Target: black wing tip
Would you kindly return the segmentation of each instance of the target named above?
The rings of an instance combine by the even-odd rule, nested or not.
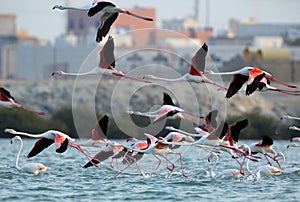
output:
[[[262,140],[263,144],[270,146],[273,144],[273,140],[270,136],[266,135],[262,135]]]

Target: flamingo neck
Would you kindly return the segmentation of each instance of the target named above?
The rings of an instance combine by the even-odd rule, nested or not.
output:
[[[17,135],[21,135],[29,137],[37,138],[45,136],[44,135],[44,133],[38,134],[32,134],[23,132],[19,132],[15,131],[13,134]]]
[[[55,7],[56,9],[65,10],[72,10],[83,11],[87,11],[90,9],[88,8],[84,8],[70,7],[61,6],[59,7]]]
[[[16,159],[15,165],[18,170],[21,170],[21,166],[20,168],[18,163],[20,162],[19,161],[19,157],[21,153],[23,146],[23,141],[21,139],[17,139],[20,141],[20,146]]]
[[[211,154],[213,154],[215,156],[216,160],[210,171],[210,177],[213,177],[213,173],[215,172],[213,172],[218,162],[219,158],[220,157],[216,156],[218,155],[212,152]]]
[[[186,79],[186,75],[183,76],[178,78],[172,79],[168,78],[164,78],[158,77],[151,75],[152,76],[147,79],[151,80],[155,80],[166,81],[170,82],[185,81]]]

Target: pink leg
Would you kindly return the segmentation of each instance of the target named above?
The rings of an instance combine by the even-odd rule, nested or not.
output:
[[[156,173],[161,163],[161,159],[160,159],[155,155],[153,153],[153,155],[157,160],[158,158],[159,163],[158,161],[158,164],[155,169],[155,171]]]
[[[184,167],[182,161],[182,154],[180,153],[173,152],[175,153],[169,153],[171,154],[175,154],[179,155],[180,159],[180,162],[182,171],[182,175],[186,178],[187,178],[189,177],[185,174],[184,169]]]

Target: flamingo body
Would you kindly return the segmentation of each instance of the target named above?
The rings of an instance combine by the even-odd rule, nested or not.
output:
[[[11,139],[11,144],[14,143],[15,140],[19,140],[20,142],[20,147],[19,151],[17,155],[16,162],[16,168],[21,171],[27,173],[33,174],[36,175],[43,172],[47,171],[48,167],[47,167],[40,163],[28,163],[26,164],[21,167],[20,168],[18,164],[19,158],[19,157],[21,153],[23,146],[23,142],[20,136],[15,136],[15,137]]]

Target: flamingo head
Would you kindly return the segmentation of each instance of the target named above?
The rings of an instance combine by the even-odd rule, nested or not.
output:
[[[58,71],[54,71],[52,74],[52,76],[57,75],[64,75],[66,73],[60,70],[56,70]]]
[[[20,136],[16,136],[11,139],[11,143],[12,145],[15,141],[17,139],[21,141],[22,140]]]
[[[4,132],[7,133],[16,134],[16,131],[13,129],[5,129]],[[16,135],[16,137],[17,137],[17,136]]]
[[[54,10],[55,9],[66,10],[64,9],[66,8],[61,5],[54,5],[52,9]]]

